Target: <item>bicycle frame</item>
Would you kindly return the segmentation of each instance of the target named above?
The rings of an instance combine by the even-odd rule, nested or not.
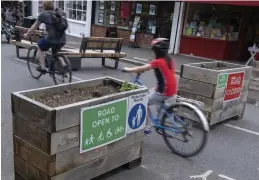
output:
[[[156,129],[157,128],[167,130],[178,134],[183,132],[183,130],[180,125],[176,123],[173,117],[176,117],[180,123],[185,123],[177,116],[173,116],[166,111],[166,108],[164,103],[162,103],[159,108],[158,111],[158,116],[154,116],[152,112],[149,110],[149,118]],[[162,118],[162,116],[165,112],[168,117],[169,117],[171,124],[172,122],[172,127],[166,127],[159,125],[160,118]],[[135,84],[137,84],[141,86],[143,85],[141,81],[140,80],[140,74],[137,74],[137,75],[133,82]],[[149,109],[149,107],[147,108]],[[173,112],[172,114],[174,114]]]

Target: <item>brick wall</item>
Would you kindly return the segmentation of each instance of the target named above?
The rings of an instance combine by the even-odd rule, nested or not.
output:
[[[140,47],[149,47],[150,44],[154,37],[150,34],[141,33],[137,33],[136,36],[137,42]],[[105,37],[106,35],[107,28],[103,26],[93,25],[92,26],[91,36],[100,37]],[[123,44],[128,45],[129,43],[131,31],[127,30],[117,29],[118,37],[123,39]]]

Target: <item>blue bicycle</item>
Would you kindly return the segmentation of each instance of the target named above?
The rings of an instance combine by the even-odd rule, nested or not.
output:
[[[207,120],[202,112],[199,108],[194,105],[187,102],[176,102],[176,97],[174,103],[169,104],[165,100],[157,109],[157,113],[155,116],[150,109],[149,112],[149,118],[152,122],[153,126],[158,134],[162,135],[165,142],[172,152],[180,156],[185,157],[189,157],[194,156],[201,152],[201,150],[205,147],[207,139],[207,134],[209,130],[209,126]],[[196,133],[201,134],[200,138],[192,144],[197,146],[196,148],[192,149],[188,147],[186,149],[189,151],[184,151],[183,148],[178,148],[177,143],[183,145],[187,145],[191,142],[190,139],[195,137],[198,138]],[[140,80],[140,75],[142,74],[137,74],[136,78],[134,79],[133,83],[141,86],[143,85]]]

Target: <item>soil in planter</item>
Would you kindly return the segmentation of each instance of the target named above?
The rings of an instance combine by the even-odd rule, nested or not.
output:
[[[56,107],[74,103],[86,100],[100,97],[120,92],[119,88],[111,85],[101,85],[97,86],[84,88],[80,88],[68,90],[64,90],[63,92],[57,93],[46,93],[45,95],[41,96],[29,96],[28,94],[28,97],[39,102],[51,107]]]
[[[232,68],[228,65],[221,63],[217,63],[215,66],[211,67],[209,67],[204,64],[201,65],[201,68],[204,68],[214,70],[223,70],[230,69]]]

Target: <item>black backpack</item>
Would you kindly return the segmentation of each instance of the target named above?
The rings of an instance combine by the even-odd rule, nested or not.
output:
[[[53,22],[53,24],[55,28],[57,35],[57,36],[61,36],[66,32],[64,31],[68,28],[68,24],[66,19],[65,14],[63,14],[56,12],[52,12]]]

